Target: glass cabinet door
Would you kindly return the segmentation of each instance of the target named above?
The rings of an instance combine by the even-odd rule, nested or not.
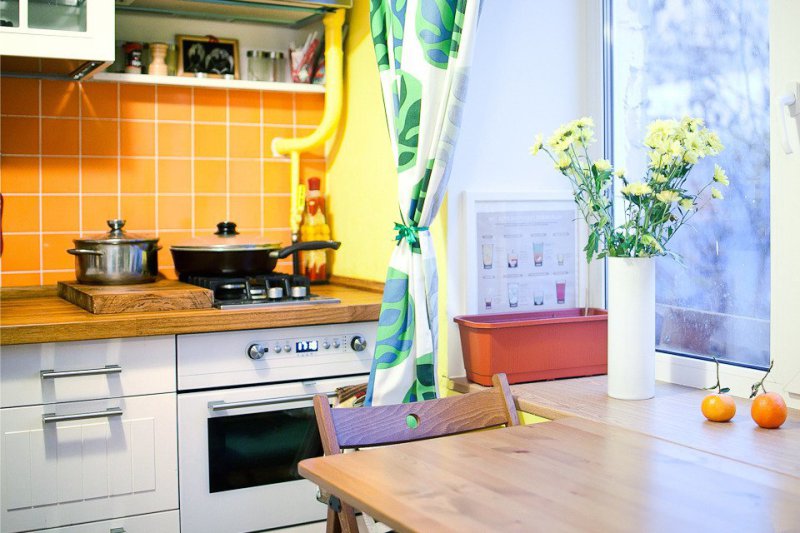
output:
[[[0,27],[19,27],[19,0],[0,0]]]
[[[28,28],[47,29],[64,31],[87,32],[87,0],[28,0]]]

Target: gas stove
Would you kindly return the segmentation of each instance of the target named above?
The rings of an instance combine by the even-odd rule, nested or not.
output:
[[[192,276],[182,277],[181,281],[212,290],[214,294],[214,307],[222,309],[234,309],[289,305],[340,303],[340,299],[320,296],[311,293],[309,279],[305,276],[275,273],[261,275],[237,277]]]

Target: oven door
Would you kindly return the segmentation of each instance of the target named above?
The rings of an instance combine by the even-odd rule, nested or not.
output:
[[[301,459],[323,455],[312,404],[313,395],[320,393],[328,394],[334,404],[335,388],[366,382],[367,376],[353,377],[188,393],[181,393],[178,398],[180,507],[182,531],[222,533],[236,533],[280,527],[326,519],[326,506],[316,501],[316,486],[298,475],[297,464]]]

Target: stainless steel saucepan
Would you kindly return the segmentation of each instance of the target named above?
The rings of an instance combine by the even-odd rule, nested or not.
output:
[[[111,285],[132,284],[152,282],[156,280],[158,272],[157,251],[162,248],[157,245],[159,238],[131,235],[122,230],[126,220],[115,219],[107,221],[110,231],[102,235],[74,240],[75,248],[66,251],[75,256],[76,279],[82,283]]]

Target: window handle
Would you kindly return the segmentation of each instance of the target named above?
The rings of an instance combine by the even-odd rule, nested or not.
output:
[[[793,150],[789,138],[789,130],[787,124],[786,112],[783,110],[786,106],[790,118],[796,118],[800,112],[800,102],[797,101],[800,96],[800,84],[790,84],[787,92],[779,97],[779,112],[781,116],[782,132],[782,148],[786,154],[792,154]]]

